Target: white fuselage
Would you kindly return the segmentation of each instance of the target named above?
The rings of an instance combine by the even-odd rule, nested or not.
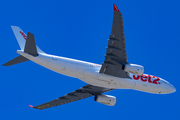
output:
[[[26,53],[25,54],[22,50],[18,50],[17,53],[18,53],[32,61],[51,70],[61,74],[77,78],[89,84],[101,87],[119,89],[133,89],[146,92],[153,93],[163,94],[170,93],[174,92],[176,89],[168,82],[160,78],[153,76],[143,74],[142,76],[134,75],[130,73],[129,74],[129,78],[121,78],[108,75],[99,72],[101,68],[101,65],[96,64],[68,58],[51,55],[39,53],[39,55],[35,57]]]

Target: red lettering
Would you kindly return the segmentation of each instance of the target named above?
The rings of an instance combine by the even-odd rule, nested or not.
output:
[[[20,31],[21,34],[26,41],[26,35],[24,33]]]
[[[160,78],[155,76],[148,75],[142,74],[144,75],[139,76],[141,75],[133,75],[133,79],[136,80],[142,79],[141,80],[141,81],[146,82],[146,81],[150,83],[156,84],[160,84],[160,82],[156,82],[160,80]],[[153,81],[152,78],[155,78]]]
[[[143,75],[145,74],[141,75],[141,80],[144,82],[148,81],[147,80],[147,75]]]
[[[137,78],[134,74],[133,77],[136,81],[137,80],[141,77],[138,75],[137,74]]]
[[[160,80],[160,78],[155,76],[152,77],[157,79],[153,80],[154,81],[152,83],[156,84],[160,84],[160,82],[156,82]]]
[[[148,82],[151,83],[152,83],[151,78],[150,74],[149,76],[148,74]]]

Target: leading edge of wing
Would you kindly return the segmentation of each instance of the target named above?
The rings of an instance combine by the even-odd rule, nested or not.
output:
[[[112,89],[106,88],[90,85],[89,84],[84,86],[83,87],[72,92],[58,98],[49,102],[36,106],[32,107],[34,106],[29,105],[30,107],[41,110],[44,109],[45,109],[57,106],[68,103],[79,100],[89,97],[96,95],[98,95],[105,92],[110,91],[115,89]]]

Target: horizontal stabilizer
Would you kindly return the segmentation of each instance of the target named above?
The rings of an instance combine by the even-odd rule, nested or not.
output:
[[[27,61],[30,61],[28,59],[20,55],[21,56],[19,56],[4,64],[2,65],[5,66],[9,66],[20,63]]]
[[[38,56],[38,54],[35,41],[34,35],[32,33],[28,32],[26,41],[25,45],[24,52],[34,56]]]

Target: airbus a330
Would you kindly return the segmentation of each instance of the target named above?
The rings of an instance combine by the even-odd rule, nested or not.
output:
[[[32,61],[38,64],[58,73],[80,79],[81,80],[88,84],[87,85],[63,96],[49,102],[40,105],[34,106],[29,106],[38,109],[44,109],[64,104],[86,98],[91,96],[95,96],[95,101],[99,102],[106,105],[113,106],[116,104],[116,97],[109,95],[101,94],[109,91],[119,89],[130,89],[142,91],[150,93],[161,94],[165,94],[172,93],[176,91],[175,87],[164,79],[152,75],[144,74],[144,66],[128,63],[127,59],[125,41],[122,14],[119,10],[115,4],[113,4],[114,10],[113,21],[111,33],[108,40],[108,44],[104,61],[101,65],[83,61],[68,58],[47,54],[41,50],[38,46],[36,46],[34,35],[28,31],[27,36],[18,26],[11,26],[17,40],[20,46],[21,50],[17,50],[17,53],[21,55],[8,62],[2,65],[5,66],[9,66],[31,60]]]

